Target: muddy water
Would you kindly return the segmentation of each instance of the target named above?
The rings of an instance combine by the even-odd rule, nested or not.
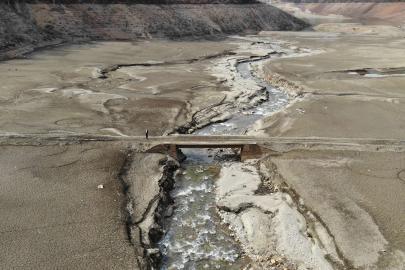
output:
[[[175,210],[173,215],[167,225],[167,234],[159,243],[160,248],[164,256],[161,269],[241,269],[248,264],[248,259],[241,255],[241,250],[238,245],[234,240],[231,232],[228,227],[220,223],[220,218],[217,213],[215,203],[214,205],[215,197],[214,191],[215,187],[215,182],[219,175],[222,164],[225,160],[235,160],[236,155],[215,154],[203,149],[183,149],[188,159],[181,166],[176,177],[176,187],[171,194],[175,201]]]

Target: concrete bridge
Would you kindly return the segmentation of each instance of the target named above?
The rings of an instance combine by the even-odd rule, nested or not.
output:
[[[189,148],[223,148],[240,149],[241,157],[242,161],[253,158],[259,158],[264,154],[274,152],[259,145],[255,142],[242,142],[234,141],[228,142],[224,141],[219,143],[220,142],[206,142],[190,141],[185,142],[166,142],[162,144],[157,145],[147,150],[146,152],[153,153],[161,153],[170,155],[174,158],[179,159],[180,149]]]
[[[116,142],[132,144],[137,144],[138,149],[144,152],[168,154],[178,158],[178,150],[182,148],[237,148],[241,149],[241,159],[257,158],[264,154],[270,153],[277,154],[295,149],[338,150],[365,151],[403,151],[405,148],[405,140],[383,139],[357,138],[329,138],[307,137],[258,137],[242,135],[238,136],[233,135],[217,136],[178,135],[164,136],[150,136],[148,140],[143,136],[125,136],[77,133],[46,133],[42,134],[18,133],[0,133],[0,145],[12,145],[16,146],[23,145],[50,145],[75,142],[77,143],[96,142]]]

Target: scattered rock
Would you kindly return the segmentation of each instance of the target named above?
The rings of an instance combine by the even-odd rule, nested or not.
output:
[[[171,205],[169,205],[165,212],[164,216],[167,217],[168,217],[172,216],[173,212],[173,206]]]

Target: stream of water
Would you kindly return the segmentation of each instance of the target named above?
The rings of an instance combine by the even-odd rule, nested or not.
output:
[[[165,237],[160,241],[159,245],[164,257],[161,267],[163,269],[241,269],[248,264],[249,259],[241,255],[241,249],[232,237],[232,233],[226,225],[222,224],[217,212],[215,204],[215,182],[219,175],[222,165],[224,161],[236,161],[237,156],[233,154],[228,156],[222,152],[216,154],[204,149],[184,149],[183,152],[187,155],[187,160],[181,164],[181,167],[176,176],[176,188],[171,192],[171,196],[175,199],[175,211],[169,223],[169,230]]]
[[[255,77],[251,74],[250,67],[252,62],[238,63],[237,70],[244,79],[252,80],[261,86],[266,88],[268,95],[268,100],[257,107],[239,113],[235,113],[233,117],[225,122],[212,124],[194,132],[195,135],[238,135],[242,134],[254,123],[270,113],[275,111],[288,104],[288,99],[284,93],[278,90],[269,84]],[[276,51],[280,50],[280,47],[276,45],[271,45]],[[257,63],[271,60],[268,59],[264,60],[256,61]]]
[[[250,259],[242,254],[242,250],[232,236],[232,232],[226,225],[222,224],[215,205],[215,182],[219,176],[223,161],[236,161],[239,157],[230,150],[226,150],[188,149],[182,149],[187,158],[182,164],[176,176],[176,186],[171,195],[175,201],[175,210],[167,226],[167,235],[158,243],[164,257],[161,267],[162,270],[181,269],[242,269],[249,263]],[[280,91],[253,76],[250,71],[250,62],[238,64],[237,69],[243,78],[253,80],[258,84],[267,88],[269,99],[256,108],[237,114],[229,120],[223,123],[213,124],[195,132],[198,135],[231,135],[243,133],[249,126],[269,113],[280,108],[288,103],[287,97]]]

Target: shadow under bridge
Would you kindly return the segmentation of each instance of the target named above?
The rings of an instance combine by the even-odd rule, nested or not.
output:
[[[180,155],[179,156],[180,151],[179,150],[183,148],[230,148],[234,149],[237,148],[241,149],[241,161],[248,159],[256,158],[260,158],[264,154],[269,153],[274,151],[263,147],[254,142],[249,143],[247,142],[240,143],[236,142],[221,142],[223,143],[215,142],[210,143],[206,142],[189,142],[177,142],[165,143],[157,145],[153,147],[146,151],[150,153],[160,153],[167,154],[171,156],[176,159],[179,159]]]

